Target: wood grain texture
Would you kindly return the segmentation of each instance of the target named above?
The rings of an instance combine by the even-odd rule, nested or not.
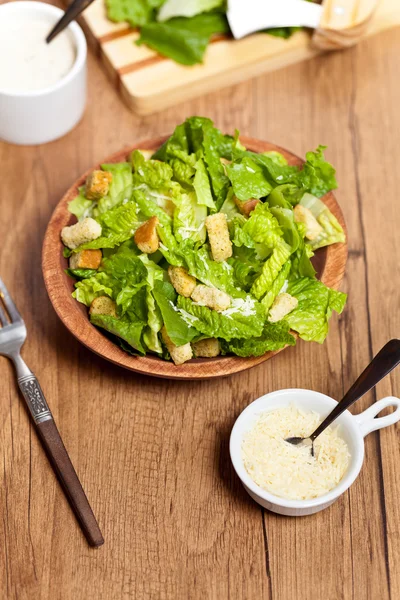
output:
[[[0,600],[132,600],[322,600],[397,600],[400,596],[400,458],[399,425],[367,436],[365,464],[357,481],[342,498],[323,513],[299,519],[283,518],[263,511],[244,493],[228,461],[228,435],[237,415],[252,400],[271,390],[287,387],[309,387],[339,398],[385,341],[400,333],[397,152],[400,133],[398,58],[400,54],[399,30],[378,36],[344,53],[330,54],[179,105],[151,118],[136,118],[119,99],[93,55],[89,56],[89,103],[80,126],[63,139],[34,149],[0,144],[1,175],[0,272],[26,320],[29,334],[22,355],[38,376],[72,460],[104,533],[105,543],[99,550],[89,549],[73,517],[32,428],[18,392],[12,367],[0,357],[2,388],[0,410]],[[141,140],[170,132],[175,125],[191,114],[208,115],[226,132],[238,127],[243,134],[273,141],[299,155],[323,142],[328,145],[327,157],[337,166],[340,187],[337,194],[348,228],[350,247],[343,288],[349,295],[348,306],[340,318],[333,317],[327,343],[322,346],[303,342],[250,371],[219,380],[184,382],[154,379],[131,373],[96,356],[76,341],[59,321],[48,299],[41,273],[41,243],[51,214],[70,183],[102,157]],[[399,368],[353,408],[356,413],[384,394],[400,394]]]
[[[135,357],[128,354],[89,322],[87,309],[71,297],[74,287],[74,282],[65,272],[69,261],[63,257],[63,246],[59,235],[63,227],[73,224],[77,220],[68,211],[68,203],[78,195],[78,191],[85,181],[89,172],[85,172],[69,189],[60,201],[51,218],[45,234],[42,253],[42,272],[49,297],[59,317],[72,334],[88,348],[114,363],[136,372],[161,377],[177,379],[206,379],[227,376],[253,367],[277,355],[282,349],[256,357],[242,358],[233,356],[219,357],[212,359],[193,359],[178,367],[171,363],[153,356]],[[336,244],[318,250],[312,260],[319,279],[330,288],[338,289],[344,275],[348,251],[348,247],[347,242]],[[304,162],[287,150],[270,143],[242,136],[241,141],[248,149],[256,152],[277,151],[283,154],[289,164],[299,166]],[[137,142],[133,147],[127,148],[105,159],[90,169],[99,168],[101,163],[123,162],[128,159],[133,149],[141,148],[154,151],[160,147],[167,137],[163,136],[150,140]],[[324,202],[338,220],[346,234],[347,232],[342,212],[332,191],[323,197]]]
[[[268,72],[309,59],[326,50],[335,50],[355,44],[360,40],[400,25],[400,4],[397,0],[347,0],[346,5],[350,5],[352,10],[343,12],[346,18],[335,17],[332,0],[325,0],[326,8],[321,26],[312,38],[307,31],[299,31],[288,40],[267,36],[263,33],[254,34],[239,40],[234,40],[226,36],[218,36],[213,39],[205,55],[203,64],[187,67],[159,55],[145,46],[138,46],[134,43],[140,34],[123,23],[114,23],[107,19],[104,0],[96,0],[85,12],[80,21],[92,45],[96,50],[111,80],[119,90],[127,105],[139,115],[145,115],[168,108],[179,102],[238,83],[264,72]]]

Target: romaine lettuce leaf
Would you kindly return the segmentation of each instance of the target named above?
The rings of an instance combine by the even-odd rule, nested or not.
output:
[[[235,197],[231,186],[228,190],[226,198],[224,202],[221,207],[219,212],[226,214],[228,223],[233,219],[241,214],[235,202]]]
[[[155,9],[162,5],[165,0],[106,0],[107,15],[110,20],[117,22],[126,21],[133,27],[142,26],[147,23],[154,21],[155,17]]]
[[[176,186],[176,183],[172,182],[173,171],[170,165],[167,163],[152,159],[146,160],[145,158],[139,150],[134,150],[131,155],[131,161],[134,169],[133,178],[133,187],[137,188],[143,184],[155,190]]]
[[[261,336],[247,340],[239,339],[234,339],[229,342],[221,341],[222,354],[232,353],[242,357],[255,356],[261,356],[267,352],[278,350],[287,346],[291,346],[295,345],[296,341],[294,336],[290,334],[288,324],[283,321],[275,323],[266,322],[263,330]]]
[[[195,174],[193,182],[193,185],[196,192],[198,204],[203,205],[209,208],[213,211],[216,209],[214,201],[212,196],[209,178],[207,172],[203,159],[199,159],[195,165]]]
[[[213,34],[224,33],[228,32],[229,28],[225,15],[218,13],[203,13],[190,18],[181,17],[177,17],[165,22],[149,23],[141,27],[140,37],[136,42],[138,45],[145,44],[157,52],[178,62],[185,65],[192,65],[202,62],[204,54],[210,39]]]
[[[182,194],[180,205],[176,207],[174,214],[174,234],[178,242],[189,239],[196,243],[203,244],[206,240],[206,233],[205,220],[207,216],[207,206],[199,204],[195,192],[190,192],[186,194]]]
[[[160,354],[163,352],[161,343],[158,336],[158,333],[161,329],[163,324],[161,312],[157,304],[156,304],[154,296],[151,290],[151,286],[147,286],[146,296],[146,300],[148,312],[148,324],[143,333],[143,340],[150,351]]]
[[[268,179],[263,167],[256,163],[252,158],[245,156],[240,162],[236,162],[226,165],[226,170],[236,196],[241,200],[245,200],[253,198],[261,198],[268,195],[274,187]]]
[[[137,205],[134,201],[130,201],[125,204],[119,205],[105,212],[96,219],[102,225],[102,235],[98,238],[90,242],[83,244],[74,250],[75,253],[85,249],[113,248],[132,237],[141,223],[138,219],[137,212]]]
[[[78,220],[88,217],[92,216],[93,212],[93,208],[96,204],[91,200],[87,199],[85,196],[85,186],[81,186],[79,189],[79,195],[75,197],[72,201],[68,203],[68,211],[77,217]]]
[[[193,245],[189,243],[180,245],[179,254],[183,259],[188,272],[194,277],[204,284],[216,288],[225,292],[234,298],[243,298],[247,294],[242,290],[237,288],[234,283],[233,267],[227,262],[217,263],[211,259],[206,246],[203,246],[197,250],[193,249]]]
[[[206,12],[224,5],[225,0],[166,0],[158,13],[157,18],[158,21],[165,21],[174,17],[192,17],[198,14]]]
[[[304,194],[304,190],[292,184],[286,184],[277,186],[273,189],[268,197],[267,201],[270,207],[279,207],[283,208],[292,209],[295,205],[299,203],[301,198]]]
[[[280,218],[278,219],[269,208],[268,204],[264,203],[259,203],[252,212],[247,220],[245,220],[243,227],[243,232],[247,235],[257,244],[262,244],[270,249],[275,246],[283,235],[283,229],[280,225]],[[284,222],[285,227],[289,226],[287,220],[282,218]]]
[[[110,164],[101,164],[102,170],[111,172],[112,176],[112,180],[110,184],[109,191],[107,195],[99,200],[93,211],[93,215],[96,217],[107,211],[115,206],[119,205],[121,202],[130,200],[132,192],[132,169],[130,163],[114,163]]]
[[[341,313],[345,305],[347,296],[344,293],[327,288],[323,283],[315,279],[302,278],[289,283],[287,292],[298,299],[298,307],[289,313],[285,318],[291,329],[298,332],[301,338],[307,341],[314,341],[322,344],[328,332],[328,322],[334,309],[337,313]]]
[[[75,279],[78,280],[89,278],[96,274],[97,270],[93,269],[71,269],[69,268],[65,270],[66,274]]]
[[[241,339],[247,339],[260,336],[263,329],[265,317],[265,312],[259,303],[249,296],[232,300],[231,307],[222,312],[218,312],[207,307],[198,305],[188,298],[179,295],[177,304],[181,314],[200,332],[207,337],[213,337],[222,338],[228,341],[236,338]]]
[[[234,285],[239,287],[246,291],[249,291],[255,279],[261,271],[262,263],[256,256],[256,252],[254,249],[243,246],[239,248],[235,248],[233,257],[228,259],[228,263],[233,269],[233,275]]]
[[[260,274],[252,285],[251,292],[257,299],[261,299],[271,288],[274,281],[284,265],[290,257],[291,251],[290,247],[282,240],[279,244],[277,244],[273,250],[272,254],[264,263]]]
[[[156,281],[153,292],[154,297],[161,312],[165,327],[170,338],[175,345],[181,346],[193,340],[198,335],[198,331],[193,327],[191,323],[184,319],[175,304],[177,295],[172,285],[167,282]]]
[[[145,323],[141,321],[131,321],[128,316],[121,318],[116,318],[108,315],[92,314],[90,318],[91,323],[106,330],[110,333],[119,337],[125,341],[142,355],[146,355],[146,350],[141,341],[142,332],[145,325]]]
[[[291,266],[290,259],[283,267],[277,276],[274,280],[270,288],[265,295],[261,301],[262,306],[268,311],[276,297],[280,292],[285,283],[288,279],[289,274]]]
[[[105,273],[97,273],[93,276],[82,280],[75,283],[75,291],[71,294],[76,300],[88,306],[90,306],[93,300],[98,297],[106,295],[112,298],[113,294],[113,280]]]
[[[292,179],[295,184],[316,196],[320,197],[332,190],[337,188],[337,182],[335,176],[335,170],[331,164],[325,160],[324,153],[326,146],[320,145],[315,152],[306,152],[306,161],[298,175]]]
[[[340,242],[345,242],[345,235],[341,226],[335,217],[323,202],[311,194],[305,193],[300,202],[301,205],[309,209],[322,227],[322,231],[316,239],[307,242],[313,250],[329,245]]]
[[[291,258],[291,262],[292,264],[289,279],[291,280],[303,277],[307,277],[312,279],[315,278],[316,272],[310,260],[314,253],[308,243],[305,243],[303,238],[300,236],[299,245],[296,251]]]

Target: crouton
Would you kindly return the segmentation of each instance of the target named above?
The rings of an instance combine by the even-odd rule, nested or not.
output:
[[[172,284],[179,295],[189,298],[193,291],[196,286],[196,279],[189,274],[183,267],[179,267],[169,266],[168,270],[168,274],[170,278]]]
[[[72,254],[69,261],[69,265],[70,269],[98,269],[100,265],[102,258],[102,254],[101,250],[97,249],[91,250],[83,250],[77,253]]]
[[[234,201],[239,210],[244,216],[248,217],[250,214],[256,207],[261,201],[258,199],[251,199],[243,201],[239,200],[235,195],[234,200]]]
[[[298,305],[298,300],[294,297],[287,293],[280,293],[275,299],[269,311],[269,316],[268,320],[273,323],[281,320],[288,314],[294,310]]]
[[[107,195],[112,178],[111,172],[99,170],[95,170],[86,178],[85,195],[87,199],[93,200],[97,200]]]
[[[109,297],[107,296],[101,296],[94,299],[90,305],[89,314],[96,314],[108,316],[117,317],[116,303]]]
[[[71,249],[74,249],[85,243],[91,242],[101,236],[102,229],[100,224],[92,218],[88,217],[77,223],[75,225],[64,227],[61,232],[61,237],[64,245]]]
[[[171,340],[164,325],[161,330],[161,335],[167,349],[170,354],[173,361],[176,365],[180,365],[190,360],[193,356],[192,348],[190,343],[187,343],[181,346],[176,346]]]
[[[219,312],[226,310],[230,306],[231,302],[230,296],[224,292],[219,290],[215,288],[212,288],[202,284],[196,286],[191,295],[192,300],[200,305],[206,306]]]
[[[205,221],[206,228],[207,230],[213,258],[216,262],[222,262],[232,256],[232,244],[230,239],[226,215],[223,213],[217,213],[207,217]]]
[[[201,340],[192,344],[193,349],[196,357],[200,357],[209,358],[218,356],[220,353],[220,345],[218,339],[214,338],[210,338]]]
[[[154,216],[151,218],[138,228],[134,236],[134,240],[140,251],[147,254],[149,254],[156,252],[159,246],[159,237],[157,231],[157,227],[159,223],[158,217]]]
[[[322,231],[322,227],[309,209],[299,204],[294,207],[294,218],[296,222],[300,223],[304,223],[306,230],[305,237],[311,241],[318,237]]]

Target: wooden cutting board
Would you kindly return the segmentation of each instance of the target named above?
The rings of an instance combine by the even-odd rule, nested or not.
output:
[[[303,31],[298,32],[289,39],[285,40],[264,34],[254,34],[240,40],[233,40],[221,36],[212,41],[207,51],[203,64],[189,67],[178,64],[157,54],[145,46],[137,46],[134,42],[139,38],[139,32],[122,23],[116,24],[108,20],[106,16],[104,0],[96,0],[85,12],[80,21],[88,37],[88,41],[95,47],[109,75],[130,108],[139,115],[144,115],[161,110],[199,95],[205,94],[220,88],[232,85],[265,72],[275,70],[318,55],[321,51],[311,46],[310,33]],[[387,30],[400,25],[400,0],[381,0],[380,4],[365,37]]]

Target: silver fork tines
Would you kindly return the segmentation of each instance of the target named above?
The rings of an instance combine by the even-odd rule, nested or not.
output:
[[[14,303],[4,283],[0,277],[0,295],[2,299],[10,317],[11,321],[15,322],[19,321],[23,321],[21,316]],[[1,313],[0,316],[1,318]]]

